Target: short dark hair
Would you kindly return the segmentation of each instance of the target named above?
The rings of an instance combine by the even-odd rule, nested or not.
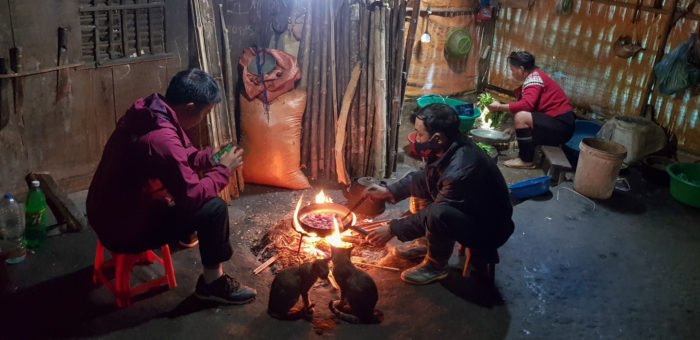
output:
[[[508,57],[509,64],[516,67],[523,67],[526,71],[530,71],[535,68],[535,57],[530,53],[526,51],[513,51]]]
[[[411,116],[411,122],[415,124],[415,119],[417,118],[422,120],[425,125],[428,132],[431,135],[437,132],[442,132],[452,141],[459,139],[460,135],[459,127],[460,123],[457,112],[450,106],[446,104],[435,103],[426,106],[420,109]]]
[[[194,103],[198,105],[206,105],[220,102],[221,99],[219,87],[213,77],[200,69],[195,68],[178,72],[170,81],[165,97],[166,102],[172,106],[190,103]]]

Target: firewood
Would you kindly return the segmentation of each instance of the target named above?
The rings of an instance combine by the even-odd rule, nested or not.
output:
[[[348,115],[352,101],[355,97],[355,94],[362,67],[358,63],[353,69],[343,100],[340,112],[340,116],[336,126],[335,151],[336,174],[339,183],[345,185],[350,185],[350,179],[345,168],[344,153],[346,130],[346,126]]]

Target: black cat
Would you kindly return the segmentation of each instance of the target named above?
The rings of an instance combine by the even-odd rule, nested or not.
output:
[[[327,280],[329,269],[328,265],[329,259],[317,259],[310,263],[306,263],[299,266],[287,268],[278,273],[272,283],[270,290],[268,309],[268,314],[275,318],[283,320],[297,320],[304,317],[309,317],[313,312],[313,304],[310,303],[308,295],[309,290],[319,278]],[[293,308],[298,300],[300,295],[303,302],[303,309]]]
[[[352,248],[332,248],[333,277],[340,288],[341,294],[340,300],[330,302],[329,307],[334,314],[342,320],[352,323],[380,323],[383,319],[383,314],[378,310],[374,310],[378,299],[378,290],[374,281],[370,275],[354,266],[351,262],[351,254]]]

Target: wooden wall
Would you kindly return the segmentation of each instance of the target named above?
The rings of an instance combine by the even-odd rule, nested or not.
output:
[[[0,125],[0,191],[20,193],[27,191],[22,179],[30,171],[50,171],[66,190],[85,189],[99,160],[105,142],[115,127],[115,123],[134,100],[154,92],[164,92],[171,75],[188,66],[188,16],[186,0],[166,0],[167,48],[171,54],[168,58],[101,67],[80,67],[69,69],[63,74],[68,78],[69,89],[66,96],[56,98],[58,71],[0,80],[0,115],[8,118],[5,126]],[[55,1],[27,0],[11,0],[0,3],[0,57],[9,58],[9,49],[13,46],[22,46],[24,71],[36,71],[57,66],[57,27],[68,27],[67,64],[81,63],[79,9],[77,0]]]
[[[509,90],[518,87],[518,83],[511,79],[506,57],[512,50],[528,50],[536,56],[536,63],[562,86],[574,105],[603,116],[621,115],[639,116],[647,99],[644,95],[651,77],[657,49],[669,51],[698,29],[696,18],[681,19],[672,30],[667,44],[662,46],[664,27],[670,19],[671,1],[663,1],[659,7],[653,7],[659,1],[643,0],[638,24],[632,23],[635,0],[619,0],[618,4],[608,1],[574,0],[574,12],[568,16],[560,16],[555,13],[556,0],[537,0],[531,9],[501,8],[497,20],[488,84]],[[697,96],[687,91],[674,98],[655,95],[651,96],[651,105],[655,110],[655,117],[662,126],[670,128],[678,137],[680,148],[700,155],[700,128],[697,117],[700,104]],[[646,50],[632,58],[624,59],[615,56],[612,47],[620,35],[636,36]]]

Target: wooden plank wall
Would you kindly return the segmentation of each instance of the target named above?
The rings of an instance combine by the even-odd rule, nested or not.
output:
[[[510,78],[506,57],[512,50],[528,50],[535,55],[539,66],[561,85],[575,106],[606,116],[619,115],[640,116],[647,82],[651,76],[657,49],[664,48],[668,51],[683,41],[697,29],[697,21],[683,18],[672,31],[667,46],[660,47],[664,26],[669,19],[670,3],[664,0],[661,11],[641,11],[637,25],[632,23],[635,0],[625,0],[632,7],[618,6],[596,1],[584,0],[574,0],[574,10],[571,16],[560,16],[555,13],[556,0],[537,0],[531,9],[519,9],[501,8],[496,26],[495,41],[488,84],[507,89],[513,89],[520,84]],[[680,148],[693,153],[700,153],[700,128],[697,124],[697,113],[700,106],[700,101],[688,91],[675,100],[667,97],[652,96],[652,106],[656,109],[658,122],[677,134]],[[646,50],[629,59],[623,59],[614,55],[612,47],[620,35],[636,36]],[[655,0],[643,0],[643,7],[653,7]]]
[[[421,1],[421,13],[418,20],[414,43],[412,60],[409,70],[406,92],[406,96],[420,96],[426,94],[450,95],[475,90],[477,85],[479,54],[483,32],[483,25],[476,25],[474,12],[478,6],[478,2],[473,0],[440,0],[436,1]],[[447,59],[444,54],[445,45],[449,32],[456,28],[465,28],[470,32],[472,39],[472,49],[467,58],[456,61]],[[430,43],[421,43],[421,35],[427,30],[431,37]],[[429,6],[434,13],[426,18],[425,12]],[[409,22],[406,20],[404,32],[408,33]],[[452,10],[456,12],[448,12]]]
[[[174,52],[172,58],[126,64],[108,67],[71,69],[66,72],[70,89],[66,96],[56,100],[57,72],[50,72],[3,81],[0,90],[0,110],[9,111],[10,120],[6,127],[0,127],[0,191],[22,193],[26,190],[23,179],[28,171],[50,171],[64,189],[69,191],[85,189],[100,158],[104,144],[114,128],[117,120],[135,99],[157,92],[164,93],[171,75],[188,66],[188,36],[187,25],[168,25],[167,49]],[[12,0],[0,3],[0,57],[8,58],[8,49],[15,44],[23,48],[25,72],[56,66],[57,52],[57,27],[68,27],[68,64],[81,62],[78,1]],[[187,6],[167,6],[166,22],[187,22]],[[11,15],[13,30],[9,25]],[[11,35],[14,28],[14,43]]]

